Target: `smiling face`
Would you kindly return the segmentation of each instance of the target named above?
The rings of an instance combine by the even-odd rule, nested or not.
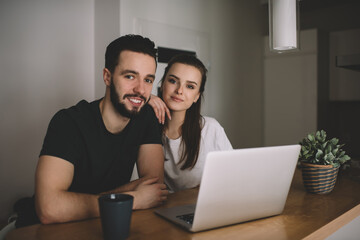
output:
[[[142,108],[149,99],[155,77],[156,65],[154,58],[146,54],[125,50],[120,53],[119,62],[112,75],[109,70],[105,68],[104,71],[104,78],[107,85],[110,89],[110,99],[115,109],[124,117],[131,117],[138,114]]]
[[[165,103],[171,111],[176,112],[184,112],[188,109],[199,99],[200,95],[199,91],[202,77],[201,72],[197,68],[193,66],[180,63],[174,63],[169,70],[164,79],[162,83],[162,98]]]

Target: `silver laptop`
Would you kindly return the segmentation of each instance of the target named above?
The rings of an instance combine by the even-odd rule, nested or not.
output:
[[[284,208],[298,158],[300,150],[300,145],[289,145],[282,146],[242,149],[227,151],[211,152],[207,155],[196,205],[187,205],[157,209],[155,213],[183,227],[192,232],[196,232],[266,217],[281,214]]]

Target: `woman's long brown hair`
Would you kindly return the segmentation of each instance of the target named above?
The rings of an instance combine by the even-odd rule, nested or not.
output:
[[[199,153],[200,148],[202,124],[201,107],[201,102],[203,94],[205,87],[207,70],[203,63],[199,59],[194,56],[190,55],[177,55],[170,60],[166,68],[163,76],[161,80],[161,86],[163,86],[166,76],[173,64],[177,63],[181,63],[187,65],[192,66],[198,69],[202,76],[201,82],[199,90],[200,96],[196,103],[193,103],[191,107],[186,110],[185,120],[181,127],[181,132],[182,138],[181,142],[182,150],[181,156],[179,164],[184,163],[181,167],[182,170],[188,169],[192,169],[195,165],[197,161]],[[163,92],[159,91],[159,96],[162,97],[162,93]],[[163,132],[164,135],[164,129]]]

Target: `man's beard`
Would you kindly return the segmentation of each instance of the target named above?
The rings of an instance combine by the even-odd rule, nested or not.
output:
[[[123,116],[127,118],[131,118],[135,117],[140,114],[141,110],[141,108],[135,107],[131,110],[128,110],[124,104],[120,102],[120,97],[116,90],[114,84],[113,85],[113,80],[111,77],[110,92],[110,98],[113,105],[116,110]],[[124,99],[128,97],[138,97],[143,99],[146,105],[147,102],[145,97],[140,95],[134,94],[126,94],[123,96],[123,100]]]

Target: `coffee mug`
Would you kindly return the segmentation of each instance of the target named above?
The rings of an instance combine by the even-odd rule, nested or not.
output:
[[[100,214],[103,232],[104,240],[113,240],[126,239],[129,235],[130,226],[131,218],[133,203],[133,196],[125,194],[105,194],[100,196],[98,200],[99,204]]]

